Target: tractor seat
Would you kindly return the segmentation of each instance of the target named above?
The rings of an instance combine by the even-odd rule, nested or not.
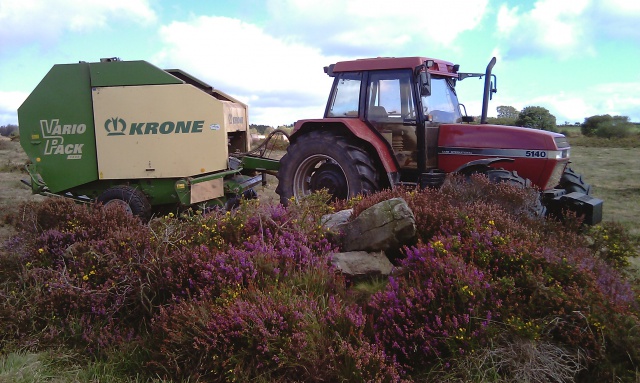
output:
[[[388,114],[386,110],[383,106],[371,106],[370,105],[368,113],[368,117],[367,115],[369,121],[384,121],[388,119]]]

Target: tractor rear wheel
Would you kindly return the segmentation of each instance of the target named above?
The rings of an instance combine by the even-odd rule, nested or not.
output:
[[[130,186],[124,185],[112,187],[106,190],[97,198],[97,202],[103,204],[103,206],[116,206],[120,207],[132,215],[140,217],[144,221],[150,220],[151,214],[151,206],[147,198],[140,190]]]
[[[510,171],[503,169],[497,169],[491,168],[483,172],[491,182],[496,183],[504,182],[511,185],[514,185],[522,189],[531,187],[531,181],[520,176],[514,171]],[[537,197],[534,202],[523,211],[526,211],[529,216],[536,217],[544,217],[546,213],[546,209],[539,197]]]
[[[366,151],[352,143],[345,137],[329,131],[313,131],[300,137],[288,148],[286,153],[280,161],[280,169],[277,176],[279,182],[276,191],[280,196],[281,204],[286,205],[291,197],[297,200],[316,191],[326,189],[331,196],[332,200],[351,198],[359,194],[365,194],[379,190],[379,183],[378,174],[371,158]]]
[[[560,184],[556,187],[560,189],[565,189],[569,193],[574,192],[578,192],[583,193],[589,195],[591,190],[591,185],[583,181],[582,175],[575,172],[570,167],[566,167],[560,180]]]

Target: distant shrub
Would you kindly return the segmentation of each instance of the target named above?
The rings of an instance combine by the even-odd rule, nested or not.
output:
[[[13,124],[7,124],[9,125],[4,125],[0,126],[0,135],[6,137],[11,137],[19,135],[19,129],[17,125]]]
[[[613,116],[606,114],[608,115],[598,115],[585,118],[584,124],[581,124],[581,130],[582,134],[588,137],[594,136],[602,138],[623,138],[628,137],[633,126],[629,121],[629,117],[625,116]]]
[[[515,125],[523,127],[551,131],[553,132],[557,130],[556,117],[550,113],[548,109],[538,106],[527,106],[521,110],[515,122]]]
[[[608,124],[608,125],[603,126],[598,129],[595,134],[597,137],[604,138],[627,138],[630,134],[628,127],[621,125],[612,125]]]

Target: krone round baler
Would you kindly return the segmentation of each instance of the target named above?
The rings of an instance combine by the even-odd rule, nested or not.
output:
[[[243,168],[242,156],[234,157],[229,155],[248,152],[250,141],[247,106],[230,96],[179,70],[162,70],[144,61],[123,61],[113,58],[98,62],[55,65],[18,109],[21,145],[29,157],[30,184],[34,193],[67,197],[83,201],[121,205],[134,214],[147,219],[155,208],[166,206],[227,205],[241,196],[254,196],[252,187],[262,181],[262,176]]]

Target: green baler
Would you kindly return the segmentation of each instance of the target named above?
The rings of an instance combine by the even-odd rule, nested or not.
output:
[[[67,197],[85,201],[96,201],[106,204],[119,204],[135,214],[147,218],[155,208],[166,206],[186,206],[230,203],[242,195],[254,195],[251,188],[262,181],[263,177],[255,168],[277,170],[277,161],[253,157],[245,159],[253,169],[246,168],[244,154],[249,151],[250,139],[246,105],[180,70],[162,70],[144,61],[124,61],[103,58],[100,62],[55,65],[18,109],[21,144],[31,162],[28,168],[31,179],[30,184],[34,193]]]

